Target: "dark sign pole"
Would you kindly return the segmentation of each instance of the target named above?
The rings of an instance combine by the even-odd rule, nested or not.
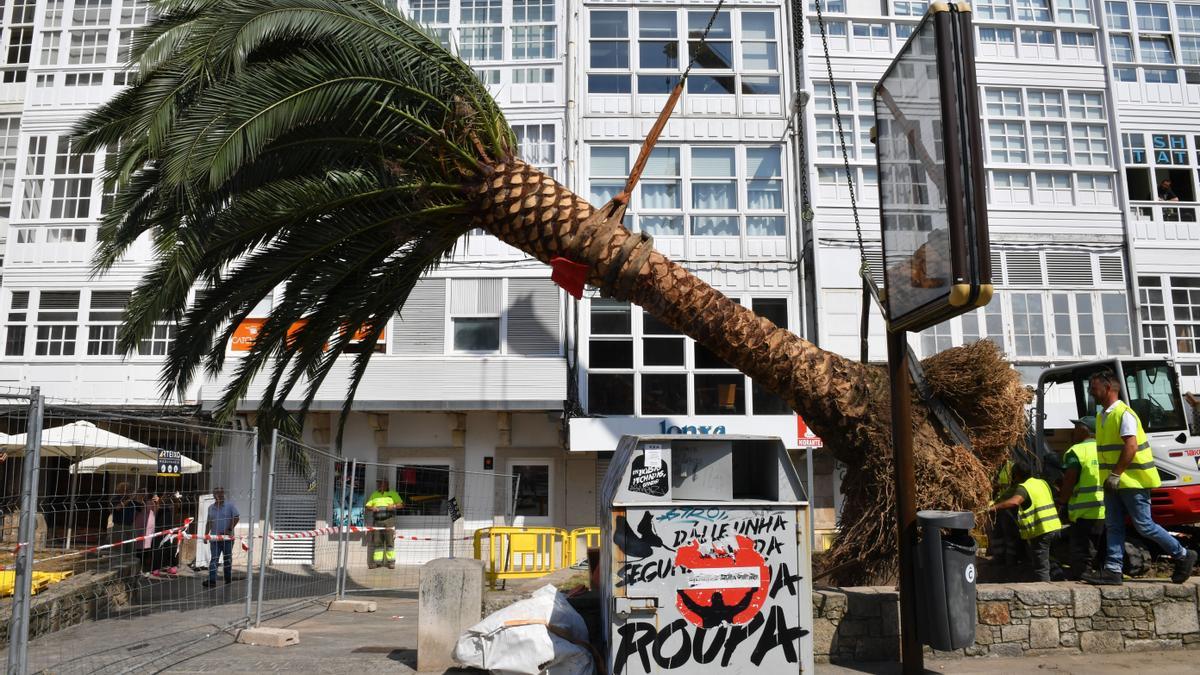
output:
[[[898,579],[901,633],[901,657],[904,675],[915,675],[923,672],[923,651],[918,633],[915,590],[915,557],[917,549],[915,475],[913,455],[911,401],[908,370],[907,332],[903,330],[888,331],[888,365],[890,382],[894,476],[897,528],[897,542],[899,554],[899,575]]]

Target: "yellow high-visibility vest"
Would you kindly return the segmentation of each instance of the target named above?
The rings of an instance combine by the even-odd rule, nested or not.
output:
[[[1044,480],[1037,478],[1030,478],[1021,484],[1029,496],[1029,502],[1018,509],[1017,520],[1020,537],[1027,540],[1060,530],[1062,526],[1049,486]]]
[[[1093,438],[1071,446],[1063,456],[1075,455],[1080,465],[1079,475],[1068,504],[1068,511],[1072,521],[1081,519],[1102,520],[1105,516],[1103,485],[1098,459],[1097,444]]]
[[[1155,465],[1152,450],[1140,419],[1124,401],[1118,400],[1111,411],[1098,419],[1096,438],[1101,482],[1106,479],[1116,465],[1124,448],[1124,441],[1119,433],[1121,420],[1126,412],[1133,415],[1137,425],[1136,430],[1137,451],[1134,457],[1120,478],[1119,489],[1147,489],[1160,487],[1161,480]]]

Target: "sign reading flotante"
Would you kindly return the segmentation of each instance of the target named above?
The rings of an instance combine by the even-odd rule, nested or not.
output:
[[[163,450],[159,449],[157,456],[157,477],[181,477],[181,453],[173,450]]]

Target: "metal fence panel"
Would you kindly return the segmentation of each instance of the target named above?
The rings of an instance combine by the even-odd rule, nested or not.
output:
[[[264,529],[265,545],[261,551],[260,577],[255,618],[256,623],[293,607],[337,594],[343,537],[333,522],[330,505],[335,493],[335,466],[339,460],[335,455],[275,433],[273,437],[268,468]]]
[[[8,525],[18,517],[32,522],[32,536],[20,540],[20,551],[33,558],[31,567],[12,569],[15,598],[0,600],[11,605],[9,672],[121,672],[180,657],[188,647],[248,620],[254,539],[246,536],[257,516],[253,510],[256,438],[253,431],[203,425],[192,419],[108,412],[82,406],[47,403],[39,417],[27,397],[0,397],[0,430],[7,455],[0,465],[0,503],[4,516],[3,540],[18,545],[16,533]],[[224,487],[225,503],[237,509],[240,522],[232,529],[234,574],[211,585],[213,548],[199,536],[221,520],[213,520],[214,488]],[[21,644],[21,595],[27,586],[34,592],[29,604],[28,645]],[[23,510],[13,496],[27,494],[35,509]],[[40,441],[40,457],[33,459],[31,436]],[[7,553],[0,562],[11,566]]]
[[[458,470],[447,463],[385,463],[356,461],[354,467],[352,503],[344,519],[357,528],[385,528],[366,532],[356,531],[349,533],[345,554],[343,592],[394,591],[414,591],[418,588],[420,567],[431,560],[446,557],[472,557],[472,533],[481,528],[511,523],[517,476],[507,474]],[[404,504],[390,514],[373,512],[366,507],[372,493],[386,485],[401,497]],[[386,540],[391,541],[393,560],[389,565],[386,551],[382,565],[374,559],[376,551]],[[343,477],[342,484],[349,485],[348,479]]]

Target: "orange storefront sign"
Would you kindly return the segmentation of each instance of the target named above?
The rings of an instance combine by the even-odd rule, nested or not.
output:
[[[236,352],[242,352],[250,350],[267,319],[261,318],[249,318],[242,321],[235,330],[230,342],[230,350]],[[296,334],[306,323],[305,319],[294,323],[289,327],[288,334],[289,338]],[[364,328],[359,328],[354,335],[353,341],[358,342],[364,340],[368,331]],[[379,335],[378,344],[386,344],[386,330]]]

